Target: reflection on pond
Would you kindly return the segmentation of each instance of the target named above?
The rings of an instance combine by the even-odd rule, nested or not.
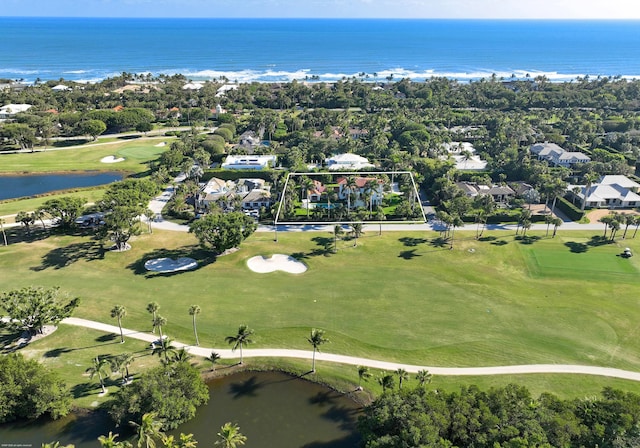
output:
[[[21,176],[0,176],[0,200],[31,196],[61,190],[102,185],[122,180],[123,176],[121,173],[113,172],[85,172],[83,173],[57,174],[33,174]]]
[[[246,448],[350,448],[358,446],[359,436],[355,431],[356,423],[360,410],[359,405],[340,394],[320,385],[281,373],[244,372],[209,382],[210,396],[209,404],[198,409],[197,416],[170,433],[177,436],[181,433],[193,433],[199,447],[211,447],[217,439],[217,433],[222,425],[227,422],[237,423],[247,439]],[[100,447],[97,437],[111,431],[125,435],[124,428],[116,429],[106,415],[98,412],[72,416],[53,422],[37,422],[0,426],[0,444],[26,445],[37,448],[44,442],[59,441],[63,444],[73,443],[78,448]]]

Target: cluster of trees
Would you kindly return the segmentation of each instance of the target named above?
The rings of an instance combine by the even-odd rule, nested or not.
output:
[[[59,375],[36,361],[26,359],[20,354],[0,355],[0,424],[20,419],[36,419],[46,414],[55,419],[65,416],[70,411],[71,401],[71,395]]]
[[[638,215],[627,213],[612,212],[599,219],[605,226],[603,238],[607,238],[607,230],[612,229],[609,237],[611,241],[614,241],[617,234],[622,228],[623,230],[622,240],[626,238],[628,230],[630,226],[635,226],[635,228],[632,236],[634,239],[640,226],[640,216]]]
[[[530,446],[547,447],[624,447],[637,446],[640,441],[640,398],[637,394],[605,388],[600,397],[565,400],[546,393],[535,399],[525,387],[514,385],[482,391],[476,386],[464,387],[458,392],[430,391],[422,388],[388,391],[366,408],[359,422],[359,426],[365,448],[413,446],[446,447],[464,446],[473,447],[525,447]]]

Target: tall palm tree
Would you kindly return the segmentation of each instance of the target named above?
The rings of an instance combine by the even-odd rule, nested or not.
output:
[[[343,191],[346,191],[347,199],[347,214],[349,214],[351,209],[351,196],[353,192],[357,190],[357,183],[355,177],[351,176],[349,176],[346,180],[345,186],[343,187]]]
[[[381,385],[383,389],[383,393],[387,391],[389,389],[393,389],[394,385],[394,379],[393,374],[386,372],[382,375],[382,376],[378,378],[378,383]]]
[[[354,247],[357,247],[357,241],[360,236],[364,233],[363,228],[363,224],[361,223],[355,223],[351,225],[352,229],[352,233],[354,237]]]
[[[148,312],[152,314],[152,320],[153,324],[152,333],[156,334],[155,333],[155,327],[156,329],[155,322],[158,310],[160,309],[160,305],[156,302],[151,302],[147,305],[146,309]]]
[[[173,344],[173,340],[167,337],[163,339],[160,346],[154,346],[152,351],[152,355],[157,355],[161,358],[161,362],[166,365],[172,362],[176,357],[177,353],[177,349]]]
[[[337,253],[337,243],[338,237],[342,235],[344,232],[341,225],[338,224],[334,226],[333,234],[334,232],[334,253]]]
[[[590,190],[592,185],[598,178],[597,174],[591,172],[584,175],[584,180],[586,184],[585,187],[585,191],[581,207],[581,211],[583,211],[584,212],[587,200],[588,195],[589,197]]]
[[[324,337],[324,330],[314,328],[311,330],[310,337],[307,338],[307,340],[313,347],[312,368],[312,372],[316,372],[315,363],[315,358],[316,354],[319,350],[319,346],[330,341]]]
[[[432,378],[432,374],[427,370],[419,370],[416,375],[416,379],[421,387],[424,387],[425,384],[429,384],[431,382]]]
[[[627,235],[628,228],[630,225],[634,225],[636,220],[635,216],[631,214],[625,214],[622,220],[625,226],[624,232],[622,238],[622,239],[626,239],[626,233]]]
[[[157,414],[153,412],[143,414],[140,423],[130,421],[130,424],[137,428],[137,434],[138,438],[137,443],[137,448],[156,448],[156,441],[163,438],[165,434],[161,431],[163,423],[157,418]]]
[[[120,305],[115,305],[111,310],[110,314],[112,318],[117,318],[119,328],[121,337],[121,343],[125,343],[124,339],[122,327],[121,322],[122,318],[126,316],[126,309],[124,306]]]
[[[129,376],[129,366],[133,363],[134,359],[133,355],[130,353],[123,353],[116,356],[111,359],[111,367],[112,371],[116,371],[121,373],[122,377],[122,381],[124,384]]]
[[[369,218],[370,220],[372,215],[373,209],[373,199],[378,193],[379,184],[377,180],[373,179],[369,179],[365,184],[364,188],[368,195],[369,209]]]
[[[162,327],[167,324],[167,319],[159,315],[155,315],[157,316],[154,319],[153,324],[154,328],[158,328],[160,336],[160,340],[161,346],[165,346],[164,340],[164,336],[162,331]]]
[[[103,358],[95,357],[93,360],[92,366],[86,369],[85,373],[89,373],[91,380],[96,375],[98,375],[101,388],[103,394],[105,394],[107,391],[104,385],[103,375],[108,376],[110,372],[110,363],[107,358]]]
[[[201,308],[197,305],[191,305],[189,309],[189,315],[192,316],[192,323],[196,342],[195,346],[199,346],[199,342],[196,325],[196,316],[201,313]]]
[[[402,368],[398,368],[395,372],[395,373],[398,377],[399,383],[398,385],[400,390],[402,387],[403,382],[409,380],[409,376],[408,372],[404,369]]]
[[[4,241],[4,245],[6,246],[8,245],[7,238],[4,226],[5,222],[6,223],[5,219],[1,218],[0,219],[0,231],[2,232]]]
[[[556,236],[558,227],[560,227],[563,223],[562,219],[555,217],[552,221],[553,227],[554,225],[552,236],[553,239]]]
[[[244,445],[247,439],[247,437],[242,434],[238,425],[227,422],[222,426],[220,430],[217,434],[220,440],[214,443],[217,445],[221,445],[225,448],[236,448],[240,445]]]
[[[234,336],[226,336],[225,341],[232,345],[232,351],[235,351],[239,346],[240,350],[240,365],[244,364],[243,363],[243,346],[254,342],[253,341],[250,336],[254,334],[254,330],[249,328],[245,323],[238,328],[238,333]]]
[[[305,177],[302,182],[302,188],[306,191],[307,207],[307,218],[309,217],[310,203],[309,197],[310,195],[310,191],[314,189],[315,187],[313,180],[308,177],[305,176]]]
[[[212,366],[211,369],[212,372],[215,368],[215,364],[221,359],[221,357],[217,352],[213,351],[212,351],[208,358],[207,356],[205,359],[205,360],[210,362]]]
[[[372,375],[368,367],[366,366],[357,366],[358,376],[359,377],[358,390],[362,390],[362,381],[368,381],[368,380]]]

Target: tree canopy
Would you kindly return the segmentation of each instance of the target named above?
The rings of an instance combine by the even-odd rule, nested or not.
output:
[[[67,415],[70,409],[71,396],[64,383],[57,374],[34,360],[28,360],[19,354],[11,354],[4,356],[0,356],[0,423],[21,419],[35,419],[47,413],[54,419]]]
[[[204,248],[208,248],[217,254],[223,253],[224,251],[238,246],[256,230],[257,226],[254,220],[250,217],[240,212],[232,212],[223,214],[217,213],[207,215],[191,224],[189,231],[196,236]]]
[[[120,424],[132,421],[140,421],[144,414],[154,412],[163,423],[163,429],[172,429],[194,417],[198,406],[207,403],[209,396],[208,390],[197,369],[193,367],[187,362],[177,362],[155,368],[143,374],[140,378],[129,385],[118,390],[108,405],[108,411],[113,420]]]
[[[55,325],[65,318],[71,316],[72,312],[79,304],[79,298],[74,298],[63,304],[60,294],[59,286],[47,289],[40,287],[25,287],[0,294],[0,307],[5,310],[11,321],[4,323],[11,328],[37,333],[42,333],[44,325],[51,324]]]

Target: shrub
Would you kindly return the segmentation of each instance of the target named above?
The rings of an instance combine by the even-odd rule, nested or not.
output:
[[[569,201],[564,198],[558,197],[556,204],[556,208],[560,209],[567,217],[573,221],[579,221],[584,217],[584,212],[574,205]]]

